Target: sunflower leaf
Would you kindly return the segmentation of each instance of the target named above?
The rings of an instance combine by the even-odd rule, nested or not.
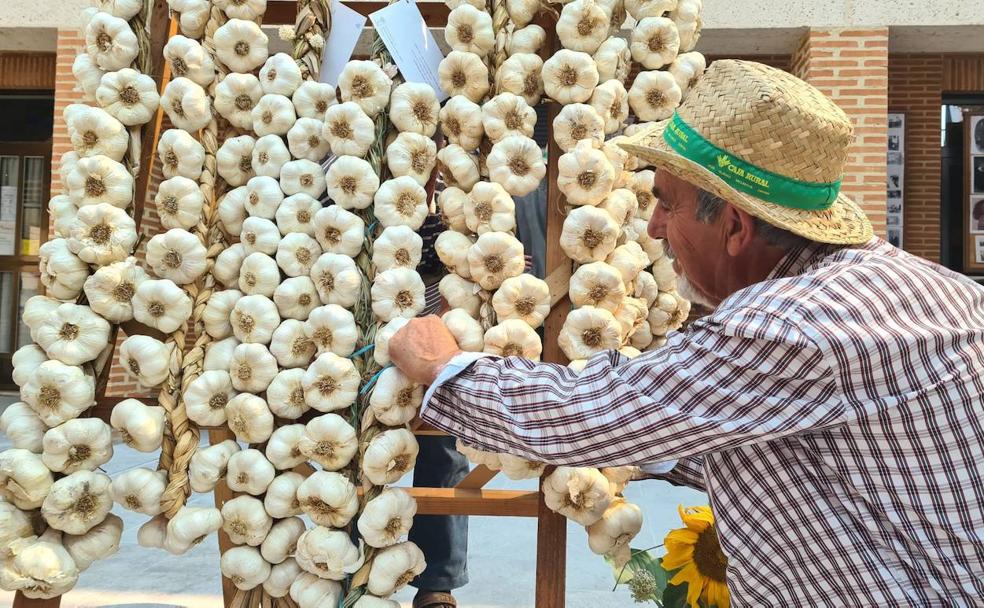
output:
[[[688,608],[687,596],[688,594],[688,585],[684,584],[680,585],[667,585],[664,590],[662,596],[662,603],[664,608]]]

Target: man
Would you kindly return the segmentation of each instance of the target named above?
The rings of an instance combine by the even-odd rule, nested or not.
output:
[[[656,187],[659,204],[648,229],[653,237],[666,239],[686,296],[716,307],[711,314],[671,337],[665,347],[630,361],[611,351],[594,356],[580,375],[562,366],[462,353],[435,318],[413,321],[391,340],[393,361],[412,378],[431,385],[422,413],[424,419],[482,449],[512,453],[551,464],[610,466],[663,462],[664,479],[708,490],[728,563],[727,582],[735,606],[927,606],[980,604],[984,586],[984,289],[967,279],[873,239],[870,224],[853,200],[837,193],[853,135],[849,118],[819,91],[783,72],[751,62],[717,61],[695,87],[674,118],[631,137],[625,148],[659,169]]]

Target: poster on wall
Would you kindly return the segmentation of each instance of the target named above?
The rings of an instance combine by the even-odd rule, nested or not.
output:
[[[15,186],[2,186],[0,189],[0,255],[12,255],[15,253],[16,231],[16,222],[17,200],[18,188]]]
[[[979,275],[984,273],[984,114],[964,111],[964,147],[966,151],[965,172],[965,204],[964,269],[968,274]]]
[[[971,148],[973,154],[979,154],[984,155],[984,117],[980,116],[972,118],[970,130],[971,136],[970,148]]]
[[[889,242],[896,247],[902,247],[903,217],[904,161],[905,139],[905,118],[903,113],[888,113],[887,176],[887,202],[886,215],[887,237]]]

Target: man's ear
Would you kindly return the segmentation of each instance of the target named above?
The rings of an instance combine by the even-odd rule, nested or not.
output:
[[[755,233],[755,221],[753,216],[728,203],[722,213],[721,223],[726,249],[729,255],[736,257],[743,253],[754,241]]]

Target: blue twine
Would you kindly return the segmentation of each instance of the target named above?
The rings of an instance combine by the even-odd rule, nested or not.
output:
[[[366,234],[371,234],[378,223],[378,219],[377,221],[373,221],[366,229]]]
[[[373,375],[367,383],[360,392],[359,394],[363,395],[372,388],[380,376],[384,371],[393,366],[390,364],[381,369],[380,371]]]
[[[373,344],[369,344],[364,347],[351,354],[348,358],[352,359],[357,357],[373,349],[375,345]]]

